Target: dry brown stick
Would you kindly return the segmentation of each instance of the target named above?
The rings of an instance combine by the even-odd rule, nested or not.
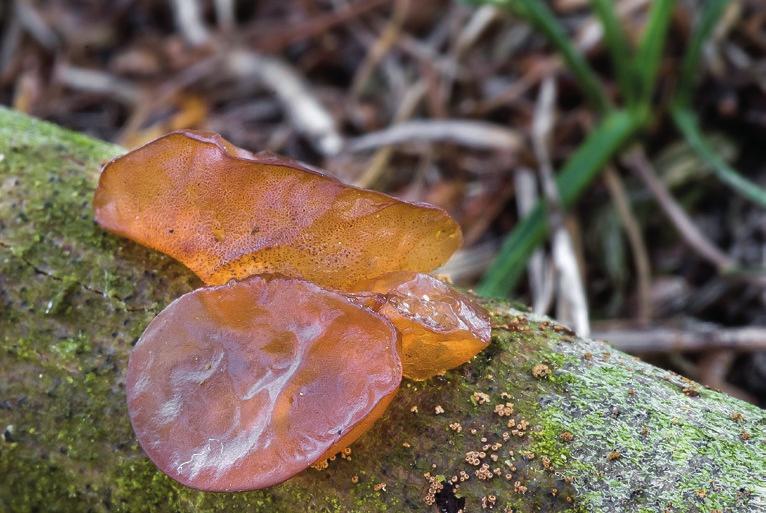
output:
[[[541,80],[545,77],[555,73],[561,68],[561,60],[557,57],[541,57],[541,59],[522,76],[506,89],[495,95],[479,102],[475,108],[475,114],[481,116],[486,115],[493,110],[502,106],[510,104],[516,101],[525,94]]]
[[[697,380],[706,386],[712,388],[722,391],[737,398],[757,404],[757,398],[738,387],[727,382],[726,378],[738,354],[732,349],[717,349],[712,351],[708,351],[700,360],[697,365],[698,371]]]
[[[369,162],[368,166],[358,179],[355,181],[355,185],[366,188],[373,186],[377,181],[385,169],[393,154],[394,150],[393,146],[386,146],[376,150]],[[404,122],[412,116],[425,94],[426,90],[426,85],[425,81],[421,79],[408,88],[394,116],[393,124]]]
[[[352,101],[357,98],[365,86],[376,67],[390,49],[394,46],[409,12],[411,0],[396,0],[391,18],[383,30],[375,41],[362,62],[358,67],[352,82],[349,92]]]
[[[447,100],[452,96],[454,86],[458,76],[462,59],[466,53],[478,40],[483,33],[500,15],[500,10],[494,6],[486,5],[476,10],[460,31],[445,56],[439,59],[444,63],[439,85],[440,95]]]
[[[391,0],[368,0],[351,3],[345,8],[322,15],[315,16],[301,23],[291,27],[287,31],[284,26],[263,32],[260,27],[251,31],[250,39],[254,39],[254,45],[259,51],[267,53],[275,53],[280,51],[291,44],[320,35],[336,26],[347,22],[373,9],[389,4]]]
[[[144,98],[138,103],[126,122],[122,127],[116,140],[122,144],[134,136],[157,107],[169,102],[185,88],[208,76],[221,65],[222,54],[214,54],[180,71],[175,75],[161,84],[156,90],[147,92]]]
[[[648,254],[640,226],[634,215],[622,181],[615,170],[610,166],[605,169],[604,178],[612,200],[631,247],[637,278],[638,318],[641,323],[647,323],[652,317],[651,288],[651,268]]]
[[[660,181],[642,148],[636,147],[624,157],[623,162],[628,167],[639,177],[652,194],[668,218],[689,247],[718,268],[719,272],[730,272],[736,267],[735,261],[708,240],[697,227],[675,200],[664,184]]]

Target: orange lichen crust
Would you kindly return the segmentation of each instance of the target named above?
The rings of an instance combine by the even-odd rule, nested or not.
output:
[[[347,186],[332,177],[288,159],[265,153],[252,154],[236,147],[215,133],[186,130],[171,133],[108,163],[102,172],[94,200],[96,221],[105,229],[165,253],[182,262],[209,284],[222,284],[233,278],[240,279],[259,273],[274,272],[307,279],[324,286],[344,290],[361,280],[396,270],[429,271],[444,263],[461,244],[462,238],[459,226],[444,210],[429,205],[404,202],[382,193]]]
[[[404,376],[416,380],[424,380],[467,362],[490,343],[491,326],[487,312],[467,296],[455,290],[447,284],[428,274],[399,271],[358,283],[356,289],[360,291],[361,303],[377,311],[392,322],[401,335],[401,346],[400,353]],[[374,298],[375,292],[384,295],[385,301]]]
[[[263,488],[285,480],[318,461],[339,451],[360,437],[383,412],[398,389],[402,377],[395,329],[387,320],[338,293],[328,291],[306,281],[276,276],[257,276],[241,282],[199,289],[174,301],[152,321],[132,351],[128,365],[127,392],[129,414],[135,433],[145,452],[162,471],[185,485],[209,491],[231,491]]]

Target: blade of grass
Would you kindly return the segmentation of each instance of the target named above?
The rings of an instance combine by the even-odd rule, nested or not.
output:
[[[685,106],[690,101],[696,73],[698,69],[703,46],[710,36],[717,22],[721,17],[730,0],[707,0],[704,6],[691,38],[683,60],[679,81],[676,92],[676,102]]]
[[[624,111],[614,111],[607,114],[601,122],[565,164],[556,180],[563,206],[568,207],[572,205],[613,156],[634,133],[638,127],[637,119],[634,114]],[[549,229],[543,205],[540,203],[522,220],[506,238],[497,256],[477,288],[479,295],[505,297],[514,287],[525,269],[526,262],[536,247],[544,241]]]
[[[622,97],[629,103],[634,100],[634,82],[630,63],[632,59],[632,51],[623,28],[615,12],[613,0],[591,0],[591,5],[599,17],[604,30],[604,41],[609,51],[613,67],[616,74]]]
[[[679,105],[674,105],[671,110],[672,117],[677,127],[688,143],[710,167],[718,178],[725,184],[738,193],[762,207],[766,208],[766,189],[742,176],[715,153],[705,139],[699,127],[695,114],[690,110]]]
[[[487,0],[479,3],[488,3],[509,10],[514,11],[523,16],[547,37],[560,53],[570,71],[574,74],[590,103],[601,113],[606,112],[610,106],[609,101],[600,81],[579,50],[574,46],[561,25],[551,10],[540,0]]]
[[[652,97],[656,82],[660,64],[670,22],[675,4],[675,0],[654,0],[649,14],[649,18],[637,50],[636,57],[633,63],[634,72],[638,80],[637,98],[641,107],[643,115],[648,114]]]

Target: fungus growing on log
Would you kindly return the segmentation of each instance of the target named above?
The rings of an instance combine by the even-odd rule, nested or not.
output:
[[[404,376],[416,380],[425,380],[467,362],[490,343],[491,325],[486,310],[466,296],[440,280],[428,274],[399,271],[361,282],[356,286],[364,303],[391,321],[401,335],[401,348],[400,353]],[[382,303],[373,293],[382,294],[385,299]]]
[[[185,485],[209,491],[231,491],[263,488],[283,481],[311,465],[337,453],[364,433],[383,412],[399,388],[402,376],[395,331],[387,320],[336,292],[325,290],[307,281],[277,276],[256,276],[240,282],[198,289],[172,302],[150,324],[130,354],[127,379],[128,408],[133,428],[145,452],[162,471]]]
[[[127,383],[128,408],[134,430],[145,452],[162,471],[183,484],[204,490],[229,491],[263,488],[283,481],[309,466],[339,452],[369,429],[393,398],[404,374],[413,379],[426,379],[468,361],[489,343],[490,325],[486,311],[435,277],[422,273],[443,264],[461,243],[460,228],[445,211],[428,205],[403,202],[381,193],[347,186],[332,177],[286,158],[239,149],[215,133],[181,130],[162,137],[105,165],[94,199],[96,221],[106,229],[177,258],[211,286],[189,293],[172,303],[152,321],[130,355]]]
[[[460,227],[443,209],[424,204],[408,203],[378,192],[346,186],[335,178],[286,158],[266,153],[254,154],[238,148],[215,133],[186,130],[168,134],[108,163],[101,174],[94,200],[96,221],[105,229],[167,254],[185,264],[207,284],[220,284],[265,272],[273,272],[309,280],[326,287],[346,290],[361,280],[398,270],[429,271],[444,263],[462,242]]]

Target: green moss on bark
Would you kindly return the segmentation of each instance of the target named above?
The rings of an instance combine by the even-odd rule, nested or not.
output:
[[[495,497],[495,511],[643,511],[758,511],[764,507],[765,455],[763,433],[766,422],[763,411],[638,362],[599,343],[580,339],[543,318],[532,318],[500,301],[487,302],[494,324],[492,346],[467,365],[425,383],[406,382],[387,414],[354,446],[350,460],[338,458],[324,471],[309,470],[284,484],[268,490],[233,494],[204,493],[184,488],[157,471],[139,450],[126,416],[123,381],[128,352],[150,319],[175,297],[200,285],[185,269],[161,255],[104,233],[92,221],[90,202],[100,163],[122,151],[118,148],[0,109],[0,376],[0,512],[54,511],[337,512],[429,511],[426,472],[444,482],[458,476],[457,494],[465,500],[467,511],[480,511],[483,498]],[[513,416],[500,416],[494,408],[507,402],[514,403]],[[468,451],[484,453],[477,467],[465,461]],[[542,362],[551,373],[536,379],[531,369]],[[572,441],[561,440],[563,430],[573,433]],[[618,450],[621,458],[609,461],[607,454]],[[683,393],[688,386],[699,392],[695,397]],[[729,418],[735,411],[743,415],[742,421]],[[471,478],[459,482],[462,471]],[[492,477],[480,470],[485,463]]]

